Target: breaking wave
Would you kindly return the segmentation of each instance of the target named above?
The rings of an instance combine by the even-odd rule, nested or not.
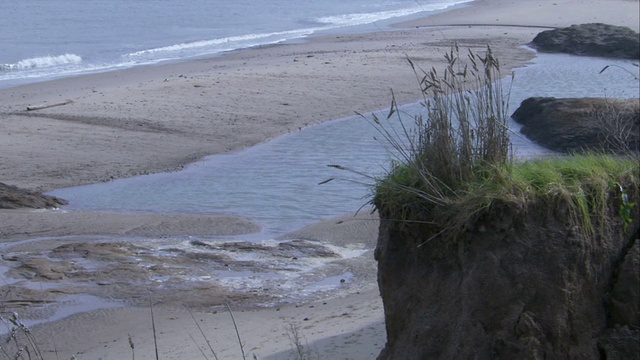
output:
[[[472,1],[473,0],[460,0],[458,1],[445,1],[433,4],[402,9],[367,13],[355,13],[322,17],[315,19],[315,21],[324,24],[339,26],[350,26],[371,24],[377,21],[385,20],[399,17],[408,16],[427,11],[432,11],[443,10],[451,6]]]
[[[77,55],[68,53],[63,55],[53,56],[47,56],[24,59],[14,63],[0,65],[0,70],[22,70],[40,68],[45,68],[71,64],[77,64],[82,62],[82,58]]]
[[[184,51],[203,50],[225,46],[225,49],[215,49],[221,51],[233,50],[238,48],[250,46],[259,45],[270,43],[275,43],[305,36],[311,34],[319,29],[309,28],[311,29],[301,29],[286,31],[257,34],[250,34],[207,40],[197,41],[138,51],[125,55],[129,57],[134,57],[147,56],[152,54],[165,53],[172,53]]]

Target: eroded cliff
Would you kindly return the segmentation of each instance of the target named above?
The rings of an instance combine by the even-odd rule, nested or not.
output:
[[[393,207],[378,202],[381,218],[380,231],[376,254],[379,265],[378,280],[384,304],[388,341],[378,359],[625,359],[640,354],[638,321],[640,248],[637,209],[632,215],[634,220],[625,232],[620,212],[621,196],[613,190],[608,199],[604,218],[591,218],[595,226],[592,234],[569,220],[573,215],[562,203],[539,199],[528,203],[504,201],[495,201],[454,238],[447,237],[437,225],[438,213],[408,217]],[[631,200],[638,201],[638,187],[630,190]]]

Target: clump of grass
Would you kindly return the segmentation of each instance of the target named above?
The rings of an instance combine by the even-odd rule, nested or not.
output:
[[[392,146],[397,158],[386,176],[376,180],[373,203],[378,210],[384,210],[394,221],[431,223],[436,230],[434,237],[454,238],[470,226],[497,201],[514,204],[519,208],[529,202],[541,200],[568,210],[570,226],[578,226],[583,236],[594,236],[596,228],[607,231],[601,222],[607,216],[607,205],[611,196],[619,196],[623,205],[619,212],[626,226],[633,220],[632,209],[634,204],[628,200],[628,193],[638,196],[638,157],[616,157],[603,154],[587,154],[536,160],[518,163],[514,162],[507,124],[509,92],[502,86],[499,63],[488,48],[483,56],[470,52],[464,60],[455,46],[446,56],[448,64],[442,76],[435,69],[425,72],[409,61],[419,79],[423,96],[424,114],[414,116],[412,124],[407,125],[394,100],[387,118],[374,117],[373,121],[383,138]]]
[[[461,56],[459,48],[455,46],[445,55],[447,65],[442,75],[434,68],[426,72],[409,59],[410,64],[418,78],[423,96],[424,114],[415,116],[412,124],[406,125],[394,99],[389,113],[385,119],[374,116],[373,120],[382,137],[392,146],[398,157],[387,177],[377,181],[376,192],[373,202],[378,207],[399,209],[400,218],[422,218],[436,207],[443,209],[465,197],[469,190],[468,185],[486,177],[492,169],[511,168],[513,157],[508,126],[508,92],[503,89],[499,62],[494,56],[489,46],[483,56],[470,51],[465,58]],[[451,230],[461,230],[462,223],[449,218],[445,227]]]
[[[297,325],[290,323],[288,328],[286,328],[287,332],[286,335],[290,342],[293,347],[292,354],[292,359],[297,360],[308,360],[319,359],[320,355],[310,349],[306,338],[299,329]]]
[[[607,98],[603,107],[599,107],[592,109],[589,113],[589,117],[598,127],[604,140],[602,147],[608,151],[620,154],[637,154],[640,150],[640,145],[639,141],[640,137],[640,114],[637,108],[635,110],[622,108],[618,99]]]
[[[517,163],[501,175],[502,181],[495,181],[493,187],[497,189],[485,196],[489,198],[502,199],[510,195],[524,202],[532,202],[542,199],[552,207],[561,206],[568,209],[569,223],[580,228],[584,236],[589,237],[596,235],[596,230],[606,231],[607,207],[612,197],[617,197],[616,201],[622,203],[622,198],[630,193],[637,197],[640,181],[638,174],[640,169],[638,159],[617,157],[609,155],[592,153],[533,160]]]
[[[10,360],[43,360],[44,358],[40,350],[30,329],[21,321],[16,313],[0,313],[0,324],[7,329],[8,332],[0,338],[0,358]]]
[[[629,157],[617,157],[609,155],[604,154],[584,154],[529,161],[514,166],[510,174],[509,179],[520,192],[527,194],[529,198],[544,198],[565,204],[569,209],[570,220],[571,224],[580,226],[584,236],[591,237],[596,235],[596,230],[606,231],[605,220],[607,216],[607,205],[613,197],[617,197],[616,201],[622,206],[629,206],[628,197],[629,193],[638,195],[640,163],[637,158]],[[630,223],[632,219],[630,214],[626,217],[620,216],[625,224]]]
[[[405,165],[423,174],[424,181],[428,182],[436,194],[451,195],[459,184],[468,182],[476,177],[478,166],[495,165],[507,165],[512,161],[511,145],[508,126],[508,100],[509,92],[505,92],[502,85],[499,62],[493,55],[490,47],[483,56],[469,51],[466,63],[460,53],[459,49],[456,45],[445,56],[447,63],[443,75],[439,75],[435,68],[425,72],[409,58],[408,60],[419,80],[423,97],[424,115],[417,115],[411,128],[406,127],[394,100],[386,121],[397,119],[402,129],[402,136],[398,137],[398,132],[384,126],[385,122],[374,115],[374,120],[384,138],[391,143],[398,152]]]

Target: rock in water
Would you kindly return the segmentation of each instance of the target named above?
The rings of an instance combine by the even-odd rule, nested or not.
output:
[[[573,152],[585,150],[620,152],[640,150],[640,99],[574,98],[532,97],[524,100],[512,116],[515,121],[523,125],[521,132],[534,141],[547,148],[562,152]]]
[[[617,26],[599,23],[593,23],[589,24],[573,25],[570,27],[544,31],[540,33],[533,39],[532,44],[541,51],[548,52],[556,52],[580,55],[594,56],[612,58],[638,59],[640,56],[640,43],[639,34],[627,27]]]

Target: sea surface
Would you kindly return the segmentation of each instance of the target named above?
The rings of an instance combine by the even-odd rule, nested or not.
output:
[[[86,73],[115,70],[135,66],[212,56],[233,50],[300,39],[313,34],[338,30],[342,32],[374,30],[408,17],[422,16],[473,0],[324,0],[320,1],[298,0],[188,0],[20,0],[0,2],[0,88]]]

